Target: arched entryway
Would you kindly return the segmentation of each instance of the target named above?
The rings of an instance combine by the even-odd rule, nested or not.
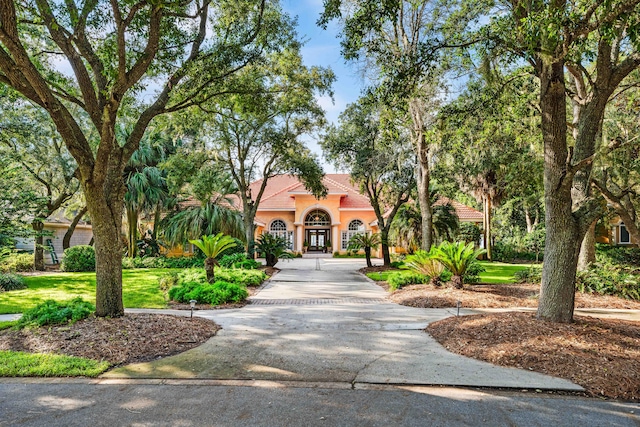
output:
[[[331,217],[327,212],[321,209],[313,209],[305,215],[304,224],[305,241],[308,243],[308,251],[313,252],[320,252],[324,251],[331,239]]]

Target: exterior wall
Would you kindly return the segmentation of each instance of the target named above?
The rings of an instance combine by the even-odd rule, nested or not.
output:
[[[52,233],[50,236],[44,236],[43,241],[47,247],[47,240],[51,240],[55,252],[59,262],[64,257],[63,246],[63,239],[68,228],[68,224],[45,223],[44,231]],[[91,225],[77,225],[70,241],[70,246],[85,245],[89,244],[93,236]],[[34,248],[34,238],[27,239],[19,239],[16,245],[16,249],[33,252]],[[44,258],[45,264],[52,265],[52,258],[48,250],[45,250]]]

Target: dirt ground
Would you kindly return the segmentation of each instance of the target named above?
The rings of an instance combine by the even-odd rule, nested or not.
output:
[[[449,351],[498,365],[531,370],[569,380],[584,387],[591,396],[640,401],[640,326],[638,322],[576,316],[574,324],[559,324],[537,320],[534,314],[510,312],[494,314],[453,317],[430,324],[426,330]]]

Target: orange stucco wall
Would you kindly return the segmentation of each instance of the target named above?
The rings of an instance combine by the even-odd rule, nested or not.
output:
[[[350,221],[357,219],[361,220],[365,225],[367,231],[377,232],[378,228],[369,224],[377,219],[373,210],[340,210],[340,200],[343,196],[336,194],[330,194],[324,199],[317,199],[310,195],[303,194],[295,195],[295,211],[279,211],[259,210],[257,215],[265,225],[256,227],[256,237],[268,230],[271,222],[277,219],[283,220],[287,225],[287,230],[294,231],[294,251],[301,252],[305,234],[304,219],[309,212],[315,209],[319,209],[327,212],[330,216],[332,221],[331,225],[326,227],[331,229],[331,240],[333,252],[341,252],[341,243],[342,231],[347,230]],[[374,256],[379,255],[374,252]]]

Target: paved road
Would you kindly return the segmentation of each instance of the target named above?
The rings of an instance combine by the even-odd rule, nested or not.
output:
[[[71,380],[53,381],[41,380],[26,384],[17,380],[0,380],[0,426],[90,426],[94,427],[133,426],[234,426],[242,427],[269,426],[279,427],[390,426],[581,426],[638,426],[640,405],[570,397],[556,397],[539,393],[511,393],[462,389],[404,386],[359,386],[352,389],[350,384],[341,383],[333,384],[281,383],[268,381],[216,383],[178,380],[169,384],[159,384],[159,380],[143,380],[94,384]]]

